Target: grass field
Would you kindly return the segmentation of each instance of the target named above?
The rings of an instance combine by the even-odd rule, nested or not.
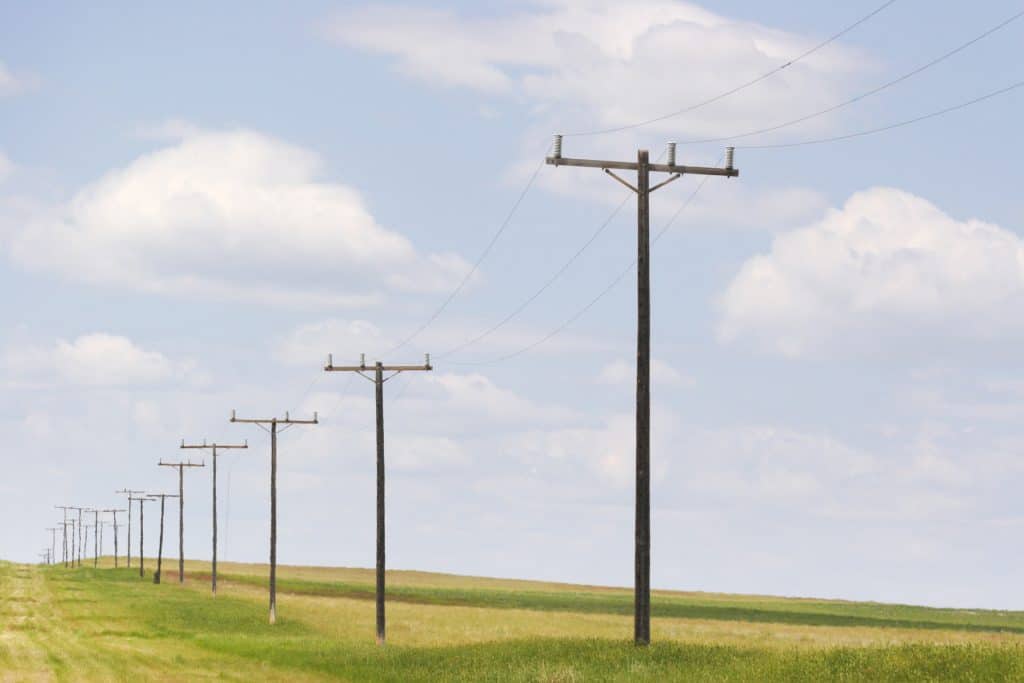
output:
[[[974,610],[952,610],[852,602],[658,591],[653,598],[653,646],[640,650],[631,645],[631,592],[619,589],[406,572],[389,572],[388,646],[380,649],[374,643],[373,575],[369,570],[290,567],[279,568],[278,624],[267,625],[265,566],[222,563],[217,599],[210,596],[207,563],[188,562],[184,587],[166,567],[163,585],[139,579],[136,570],[110,568],[109,558],[98,568],[69,569],[0,563],[0,680],[211,680],[551,681],[813,681],[1024,680],[1024,613]]]

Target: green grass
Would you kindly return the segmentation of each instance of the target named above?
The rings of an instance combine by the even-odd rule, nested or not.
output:
[[[940,609],[911,606],[804,600],[745,601],[742,596],[736,596],[730,604],[690,596],[680,597],[656,594],[652,598],[652,616],[659,617],[757,622],[819,626],[852,626],[1024,633],[1024,615],[1010,612]],[[397,585],[388,588],[388,598],[393,601],[420,604],[631,615],[633,611],[632,595],[624,592],[550,591],[528,590],[462,589]],[[314,581],[281,577],[278,581],[278,591],[292,594],[374,600],[374,585],[363,583]],[[222,579],[252,585],[266,585],[266,579],[258,575],[221,574]]]
[[[39,568],[0,563],[0,680],[251,680],[450,681],[1015,681],[1024,680],[1024,614],[1010,612],[971,611],[765,597],[659,593],[655,600],[655,644],[638,649],[629,642],[628,591],[465,579],[449,577],[405,579],[397,573],[389,593],[389,646],[375,647],[372,636],[373,609],[367,584],[348,575],[346,581],[298,578],[282,567],[278,624],[269,626],[263,578],[235,567],[222,577],[221,594],[214,600],[201,579],[180,586],[166,574],[162,585],[139,579],[135,570]]]

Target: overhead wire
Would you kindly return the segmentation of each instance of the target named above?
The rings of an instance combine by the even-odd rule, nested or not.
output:
[[[737,149],[751,150],[788,148],[835,142],[871,135],[903,127],[948,114],[988,100],[1020,88],[1024,86],[1024,79],[970,100],[916,117],[883,126],[868,129],[840,135],[780,143],[738,146]]]
[[[544,164],[543,157],[530,176],[525,186],[516,199],[499,227],[471,267],[453,290],[422,324],[393,347],[384,352],[384,356],[402,348],[421,334],[442,314],[475,274],[494,247],[511,222],[525,198],[534,184]],[[550,149],[550,145],[545,149]]]
[[[590,310],[619,284],[636,266],[638,260],[634,259],[627,268],[622,271],[600,292],[584,306],[548,333],[539,339],[510,353],[492,359],[481,361],[475,361],[453,362],[457,365],[492,365],[509,360],[535,349],[561,333]],[[656,234],[653,241],[656,243],[672,226],[679,217],[691,204],[709,179],[709,176],[705,176],[667,222]]]
[[[819,51],[847,34],[897,2],[899,0],[887,0],[873,10],[802,53],[773,69],[753,79],[705,100],[668,114],[643,121],[616,127],[596,130],[567,133],[567,137],[591,136],[612,133],[641,127],[687,113],[721,100],[763,81]],[[384,353],[389,354],[402,348],[415,339],[434,323],[465,287],[490,253],[518,210],[523,200],[533,186],[544,164],[542,160],[529,178],[524,188],[513,204],[504,220],[469,270],[452,291],[421,325]]]
[[[780,130],[820,117],[861,101],[916,76],[950,58],[990,36],[1024,16],[1024,10],[1021,10],[978,35],[916,68],[880,85],[847,100],[818,111],[774,125],[738,134],[677,141],[679,145],[689,145],[737,140]]]
[[[763,81],[799,62],[834,42],[874,17],[895,3],[898,0],[888,0],[853,23],[848,25],[833,35],[797,56],[765,73],[758,76],[753,79],[712,97],[667,114],[642,121],[608,128],[580,132],[566,133],[564,137],[574,137],[593,136],[614,133],[638,128],[686,114],[726,98]]]

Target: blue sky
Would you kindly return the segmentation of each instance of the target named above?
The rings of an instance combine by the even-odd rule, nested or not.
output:
[[[683,108],[783,64],[882,3],[782,3],[552,0],[499,4],[176,3],[173,7],[37,3],[0,9],[0,419],[6,436],[0,513],[25,522],[3,527],[0,555],[28,560],[43,546],[58,503],[111,506],[119,488],[170,489],[176,482],[156,461],[177,456],[178,440],[250,440],[251,450],[222,460],[222,552],[234,560],[266,557],[268,453],[263,433],[226,422],[232,407],[248,414],[320,411],[324,424],[281,437],[281,562],[370,566],[373,556],[373,410],[370,384],[317,372],[327,352],[339,362],[382,353],[426,321],[476,261],[537,167],[552,133],[621,126]],[[654,585],[667,588],[828,596],[937,604],[1024,608],[1013,570],[1022,558],[1011,541],[1024,524],[1015,493],[1024,480],[1024,380],[1016,354],[1024,335],[1024,204],[1017,189],[1022,89],[914,126],[843,142],[782,149],[742,149],[875,128],[965,101],[1020,80],[1022,18],[930,69],[859,103],[772,134],[736,140],[739,180],[709,180],[654,248]],[[503,319],[555,273],[627,197],[600,172],[545,167],[469,284],[421,335],[383,361],[404,362],[435,354],[435,373],[403,376],[388,384],[389,562],[395,567],[628,585],[632,577],[632,369],[635,297],[631,275],[561,334],[525,354],[493,362],[544,337],[601,292],[634,257],[635,231],[631,199],[561,277],[510,323],[464,351],[443,355]],[[1007,19],[1021,8],[999,0],[967,6],[899,0],[842,38],[769,79],[708,107],[623,133],[565,138],[565,155],[629,158],[642,146],[659,155],[668,140],[731,136],[822,110],[910,71]],[[187,481],[187,553],[208,555],[208,470]],[[654,225],[663,226],[697,186],[687,177],[653,196]],[[679,147],[683,163],[716,163],[726,142]]]

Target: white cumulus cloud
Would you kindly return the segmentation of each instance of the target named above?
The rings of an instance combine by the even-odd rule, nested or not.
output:
[[[6,349],[0,356],[0,366],[11,376],[27,379],[48,379],[74,385],[98,387],[154,384],[187,377],[198,378],[191,362],[174,363],[160,352],[143,349],[126,337],[102,333],[82,335],[72,341],[58,340],[51,346],[22,345]]]
[[[179,127],[180,140],[110,172],[81,190],[66,204],[38,212],[15,230],[6,247],[12,258],[25,267],[55,272],[91,283],[124,286],[150,292],[246,299],[308,307],[331,305],[357,306],[372,304],[391,292],[446,290],[466,272],[467,265],[454,254],[420,254],[407,238],[378,224],[356,189],[319,179],[320,160],[311,152],[254,131],[197,131]]]
[[[17,75],[13,72],[0,60],[0,96],[13,95],[18,93],[25,89],[28,85],[28,79]]]
[[[546,108],[557,107],[565,112],[564,118],[597,126],[614,126],[652,118],[717,94],[727,85],[747,82],[809,49],[813,39],[718,15],[691,3],[674,0],[642,0],[626,3],[603,0],[551,0],[531,4],[512,15],[496,17],[466,16],[450,11],[398,5],[377,5],[343,11],[333,16],[324,28],[328,36],[341,44],[394,58],[399,70],[411,77],[441,86],[470,88],[489,95],[524,99]],[[763,125],[762,112],[775,111],[780,118],[836,101],[844,79],[864,64],[847,48],[832,46],[778,73],[769,89],[755,87],[705,109],[654,125],[658,128],[695,135],[713,135]]]
[[[719,334],[725,341],[744,340],[791,357],[839,347],[883,348],[886,343],[926,339],[992,339],[1021,332],[1020,315],[1024,310],[1024,244],[1017,235],[999,226],[974,219],[957,220],[924,199],[894,188],[874,188],[853,195],[841,209],[829,210],[817,224],[777,236],[769,253],[749,258],[722,295]]]

